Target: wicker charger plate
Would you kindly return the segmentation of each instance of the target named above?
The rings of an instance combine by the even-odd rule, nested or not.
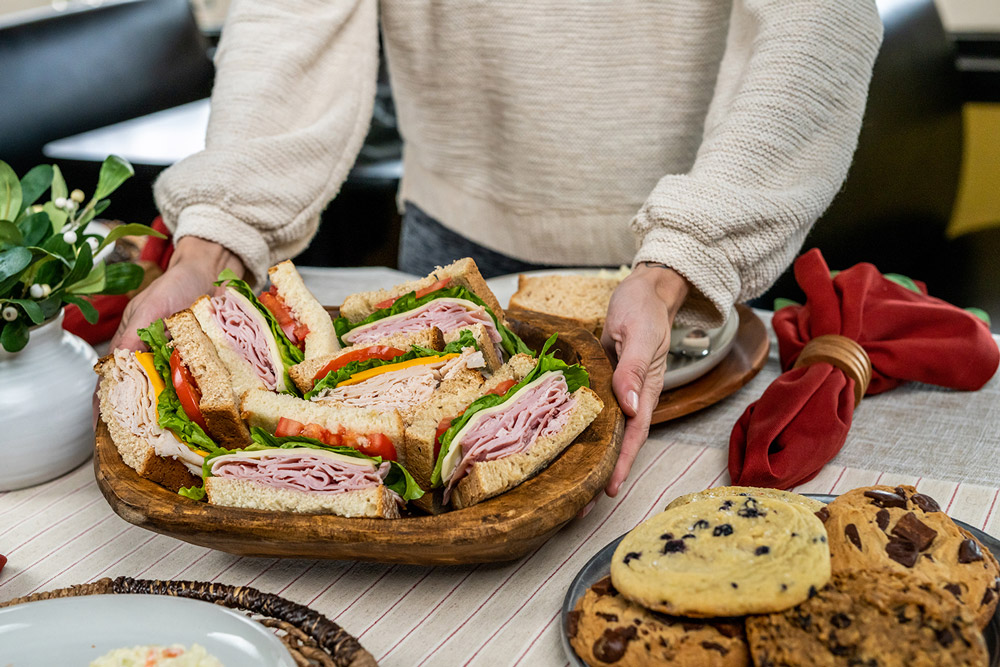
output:
[[[578,328],[567,329],[565,320],[538,315],[521,320],[510,318],[511,328],[534,349],[539,349],[551,333],[560,332],[555,348],[567,363],[581,363],[588,369],[592,388],[606,405],[592,424],[541,473],[507,492],[468,508],[433,516],[410,516],[389,520],[301,514],[221,507],[187,499],[139,476],[122,461],[103,421],[97,427],[94,463],[98,485],[112,509],[130,523],[198,545],[244,556],[296,557],[439,565],[515,560],[540,546],[603,490],[617,461],[624,429],[624,417],[615,400],[611,384],[611,367],[598,340],[588,331]]]
[[[375,667],[377,663],[355,638],[335,623],[316,611],[278,596],[247,587],[237,587],[215,583],[186,581],[138,580],[126,577],[104,578],[91,583],[35,594],[0,603],[0,608],[37,601],[95,595],[161,595],[205,601],[243,612],[252,619],[273,630],[299,667]]]

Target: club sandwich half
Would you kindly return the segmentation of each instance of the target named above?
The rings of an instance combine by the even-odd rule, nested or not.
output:
[[[138,333],[150,352],[118,350],[100,360],[94,368],[101,378],[98,392],[102,415],[122,459],[140,475],[175,491],[183,487],[199,485],[204,457],[213,452],[244,447],[250,444],[249,432],[241,419],[229,375],[212,345],[190,311],[182,311],[164,321],[160,319]]]
[[[435,327],[442,331],[446,342],[450,342],[461,330],[480,324],[484,327],[493,343],[497,359],[532,351],[507,326],[503,311],[471,258],[465,258],[445,267],[440,267],[426,277],[385,290],[353,294],[346,298],[334,326],[343,345],[361,346],[378,344],[389,336]],[[489,361],[492,369],[500,363]]]
[[[318,440],[299,435],[283,437],[275,436],[259,428],[253,428],[253,444],[243,450],[213,453],[204,460],[204,489],[209,503],[232,507],[310,513],[320,513],[351,517],[397,518],[401,507],[408,501],[421,496],[422,492],[404,468],[396,462],[366,455],[350,447],[326,445]]]

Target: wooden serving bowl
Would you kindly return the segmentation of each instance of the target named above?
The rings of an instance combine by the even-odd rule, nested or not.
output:
[[[346,518],[328,515],[290,513],[222,507],[187,499],[139,476],[122,461],[103,421],[98,424],[94,465],[98,485],[114,512],[132,524],[198,545],[240,555],[355,560],[432,565],[442,565],[515,560],[540,546],[603,490],[618,457],[624,430],[624,417],[614,397],[611,385],[612,369],[598,340],[587,330],[571,327],[565,320],[533,314],[523,319],[510,319],[511,328],[534,349],[539,349],[551,333],[560,332],[556,347],[560,357],[569,363],[582,363],[590,373],[591,386],[604,401],[604,408],[595,420],[555,461],[533,478],[507,492],[473,506],[435,516],[410,516],[398,519]]]

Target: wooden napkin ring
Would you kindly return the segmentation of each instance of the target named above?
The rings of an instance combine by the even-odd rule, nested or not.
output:
[[[870,359],[863,347],[851,338],[839,335],[832,334],[819,336],[810,340],[803,349],[793,367],[797,368],[820,362],[826,362],[840,369],[849,377],[854,380],[855,406],[859,404],[867,390],[872,376],[872,367]]]

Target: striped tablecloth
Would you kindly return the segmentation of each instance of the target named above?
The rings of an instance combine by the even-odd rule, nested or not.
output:
[[[726,463],[728,434],[737,415],[778,372],[774,357],[758,378],[724,402],[696,415],[654,428],[618,498],[603,497],[587,517],[574,520],[540,549],[518,561],[506,564],[434,568],[352,562],[238,557],[192,545],[134,527],[113,514],[98,490],[90,464],[48,484],[0,495],[0,551],[10,560],[0,577],[0,600],[109,576],[212,581],[256,587],[311,606],[349,630],[384,665],[567,665],[559,640],[559,613],[563,597],[575,574],[600,548],[665,506],[675,496],[728,482]],[[865,401],[859,409],[845,450],[812,481],[796,489],[802,492],[837,493],[868,484],[911,484],[937,499],[948,514],[1000,536],[999,485],[994,461],[1000,417],[982,407],[996,404],[997,378],[980,393],[960,394],[915,387]],[[937,465],[938,453],[928,450],[927,439],[941,437],[943,428],[949,438],[939,446],[960,458],[969,447],[981,465],[958,470]],[[321,294],[332,273],[321,273],[311,286]],[[346,293],[359,288],[342,279],[329,289]],[[886,449],[874,459],[882,465],[858,466],[856,460],[870,461],[878,446]],[[396,277],[387,273],[382,279],[390,285]],[[335,291],[327,302],[337,303]]]

